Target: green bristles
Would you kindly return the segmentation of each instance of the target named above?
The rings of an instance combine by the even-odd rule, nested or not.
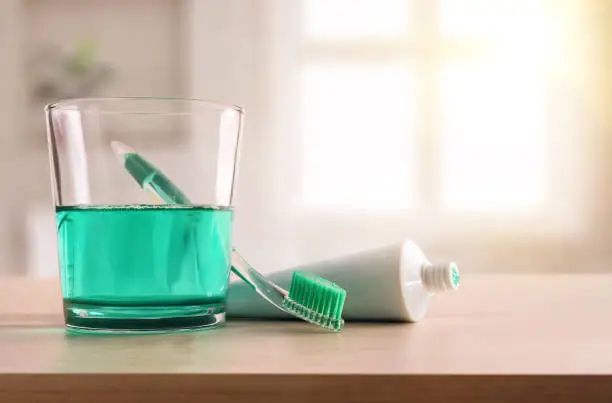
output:
[[[340,331],[345,323],[341,316],[346,296],[346,291],[337,285],[323,278],[309,273],[295,271],[293,274],[288,296],[283,302],[283,306],[299,317],[309,322],[316,324],[333,331]]]

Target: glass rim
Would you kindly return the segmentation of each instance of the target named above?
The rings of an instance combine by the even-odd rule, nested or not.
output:
[[[68,106],[73,106],[77,104],[88,102],[126,101],[160,101],[173,103],[178,102],[182,102],[197,103],[220,110],[232,109],[240,114],[244,114],[244,108],[240,106],[232,104],[226,104],[219,102],[210,100],[195,98],[167,97],[159,97],[130,96],[126,97],[93,97],[71,98],[64,99],[46,104],[44,110],[48,112],[59,109],[68,109]]]

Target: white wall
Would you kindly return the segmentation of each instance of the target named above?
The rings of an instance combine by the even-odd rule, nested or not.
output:
[[[41,46],[53,45],[70,51],[79,39],[92,38],[99,44],[100,60],[112,66],[115,70],[113,81],[96,96],[183,96],[189,83],[185,79],[186,61],[184,45],[184,1],[149,0],[107,1],[85,0],[81,1],[10,0],[0,2],[0,187],[5,190],[0,200],[0,274],[22,272],[27,269],[36,272],[54,272],[57,266],[56,257],[49,254],[51,250],[40,234],[55,234],[47,228],[54,214],[51,199],[44,118],[41,104],[32,101],[29,96],[30,84],[27,73],[27,57]],[[40,267],[46,261],[49,268]]]

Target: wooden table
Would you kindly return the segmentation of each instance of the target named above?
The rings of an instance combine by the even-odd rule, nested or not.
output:
[[[500,275],[478,276],[464,276],[461,292],[436,296],[432,304],[429,316],[419,324],[348,324],[340,334],[329,334],[298,322],[229,322],[226,327],[196,334],[143,336],[66,336],[61,327],[60,302],[56,281],[4,279],[0,287],[0,402],[180,402],[423,402],[586,402],[591,401],[612,402],[612,275]]]

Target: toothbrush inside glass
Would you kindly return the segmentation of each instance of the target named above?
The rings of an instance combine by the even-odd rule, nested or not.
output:
[[[338,331],[342,329],[344,322],[341,317],[342,309],[346,295],[346,291],[334,284],[319,277],[306,273],[295,272],[291,284],[290,291],[285,290],[269,280],[250,265],[232,247],[231,254],[231,270],[254,289],[260,296],[276,307],[294,316],[332,331]],[[123,143],[112,141],[111,147],[118,159],[141,187],[157,199],[169,204],[190,204],[188,197],[167,177],[151,163],[142,157],[131,148]]]

